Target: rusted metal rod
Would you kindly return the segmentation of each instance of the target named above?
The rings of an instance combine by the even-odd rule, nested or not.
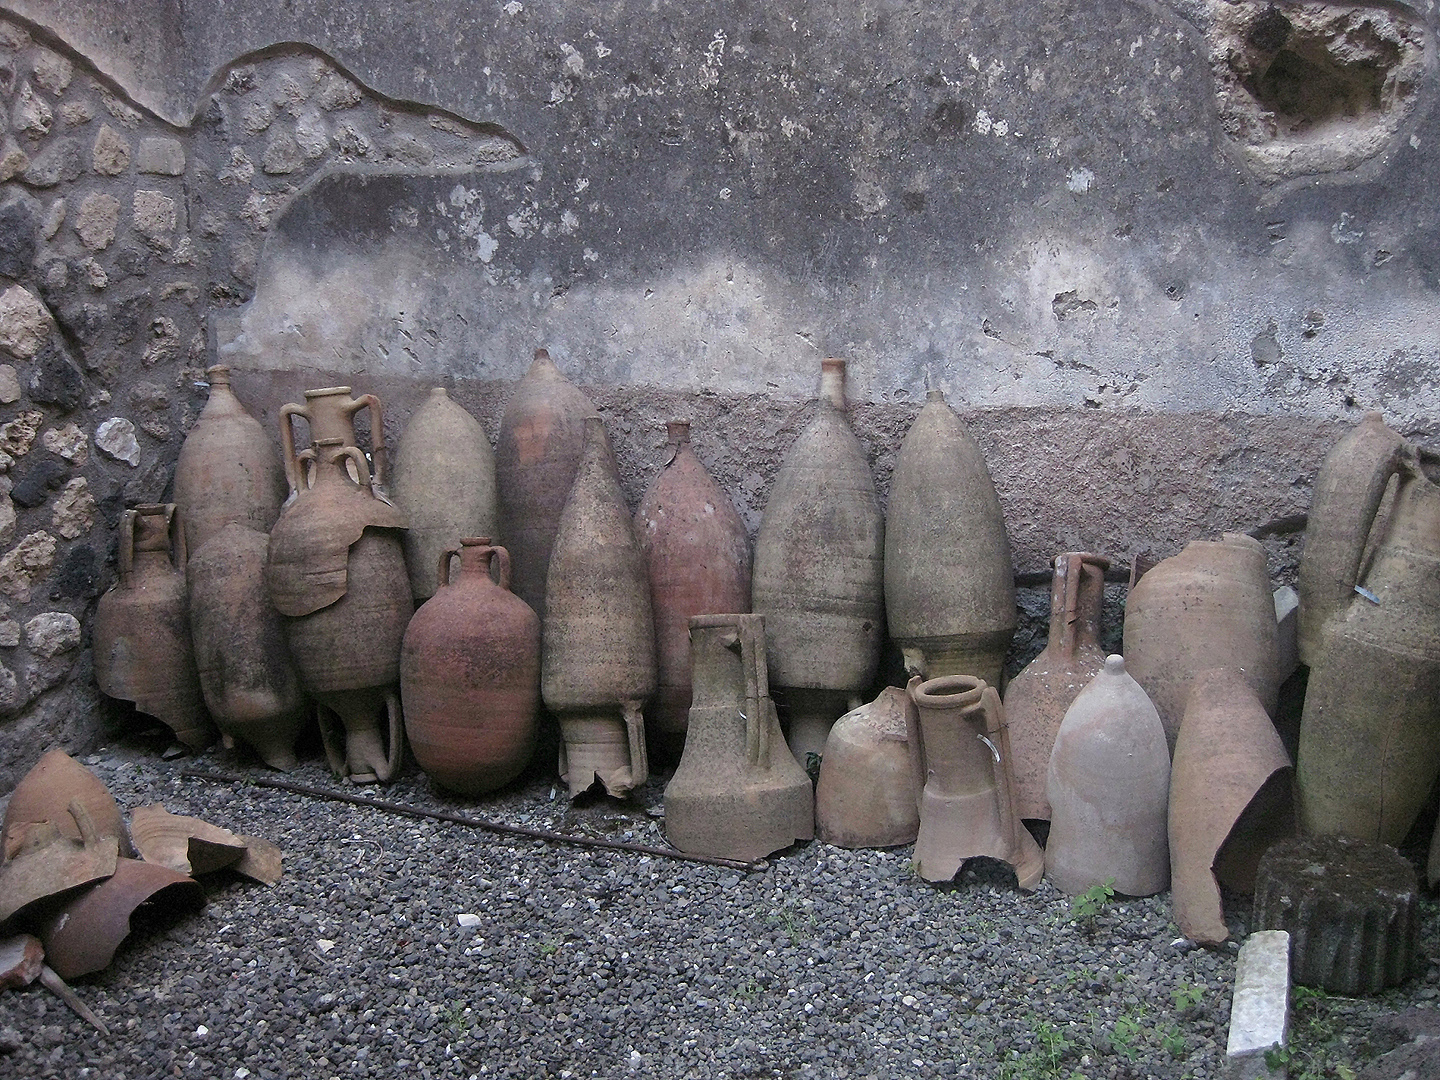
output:
[[[718,866],[750,872],[760,870],[764,864],[708,856],[688,854],[677,850],[559,833],[501,823],[445,811],[434,811],[399,803],[328,789],[316,788],[273,779],[212,772],[181,771],[182,778],[221,783],[249,784],[311,797],[373,808],[400,815],[437,820],[502,834],[558,843],[634,853]]]

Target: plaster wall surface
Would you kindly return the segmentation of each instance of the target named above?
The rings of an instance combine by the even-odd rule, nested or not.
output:
[[[883,499],[897,448],[928,387],[942,387],[983,447],[1008,519],[1026,619],[1014,663],[1044,639],[1046,565],[1057,550],[1168,556],[1190,539],[1236,528],[1263,531],[1277,580],[1292,578],[1312,475],[1335,436],[1371,407],[1411,437],[1434,435],[1439,351],[1440,179],[1433,14],[1408,6],[1044,0],[1026,6],[727,2],[698,11],[667,3],[318,3],[7,0],[0,4],[0,83],[8,125],[0,155],[0,276],[0,342],[0,597],[0,784],[54,739],[83,745],[95,700],[87,640],[56,644],[23,628],[87,619],[114,574],[114,529],[125,505],[165,498],[181,441],[204,403],[203,366],[229,361],[239,393],[268,427],[305,388],[342,382],[383,395],[392,440],[429,386],[443,382],[495,434],[508,390],[541,344],[606,413],[632,506],[659,466],[665,419],[690,415],[697,449],[754,530],[782,455],[807,421],[822,356],[850,360],[851,420],[868,447]]]

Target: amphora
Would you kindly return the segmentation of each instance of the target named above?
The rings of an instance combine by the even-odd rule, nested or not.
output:
[[[186,546],[174,504],[146,504],[124,512],[119,537],[119,581],[101,597],[95,613],[93,659],[97,685],[107,696],[133,702],[139,711],[162,720],[183,744],[199,750],[214,741],[216,731],[206,711],[196,666],[187,611],[185,574]]]
[[[1124,624],[1124,651],[1128,673],[1142,686],[1159,713],[1172,754],[1193,679],[1200,672],[1223,667],[1237,672],[1254,691],[1269,715],[1274,713],[1279,689],[1278,633],[1275,604],[1268,577],[1265,552],[1259,542],[1243,533],[1225,533],[1219,541],[1195,540],[1177,554],[1160,562],[1142,576],[1128,594]]]
[[[1054,560],[1049,635],[1044,649],[1006,686],[1004,701],[1011,740],[1018,806],[1022,818],[1049,820],[1050,807],[1046,791],[1046,774],[1056,735],[1070,704],[1104,666],[1105,654],[1099,643],[1100,622],[1104,599],[1104,575],[1110,560],[1086,553],[1064,553]]]
[[[210,391],[206,405],[184,441],[175,468],[174,499],[185,534],[187,551],[193,556],[209,538],[231,523],[267,534],[274,523],[286,494],[286,481],[280,459],[260,423],[243,406],[231,389],[230,369],[222,364],[207,369]]]
[[[750,611],[751,558],[747,530],[728,497],[711,478],[690,445],[689,422],[675,420],[667,425],[667,465],[648,488],[636,513],[635,525],[646,560],[656,633],[657,693],[646,720],[651,749],[674,761],[683,748],[691,693],[691,649],[689,619],[696,615]]]
[[[442,388],[435,388],[412,414],[398,446],[392,484],[394,502],[405,515],[409,526],[402,542],[415,600],[422,603],[436,592],[439,560],[446,551],[456,549],[463,537],[493,536],[496,522],[496,460],[482,426]]]
[[[540,672],[540,619],[524,602],[510,592],[509,552],[483,538],[462,538],[458,547],[439,555],[436,594],[415,613],[405,633],[401,657],[400,680],[408,741],[416,761],[439,786],[468,795],[478,795],[503,786],[516,777],[529,761],[535,744]],[[460,557],[460,574],[452,577],[452,560]]]
[[[832,723],[848,708],[858,706],[876,673],[884,622],[883,583],[884,521],[868,460],[845,418],[844,360],[828,359],[822,362],[820,397],[814,418],[785,456],[760,522],[755,548],[752,588],[754,612],[765,615],[769,670],[778,701],[788,716],[790,747],[803,765],[810,754],[821,754]]]
[[[915,707],[908,694],[898,687],[886,687],[875,700],[841,716],[831,729],[827,740],[815,790],[816,836],[823,841],[844,848],[879,848],[914,843],[919,830],[918,790],[908,742]]]
[[[684,852],[752,861],[814,835],[814,808],[812,784],[785,744],[767,682],[763,617],[752,614],[699,615],[689,620],[693,657],[693,698],[682,759],[664,793],[667,840]]]
[[[1368,539],[1357,533],[1353,542],[1374,544],[1374,557],[1353,584],[1350,602],[1326,619],[1311,669],[1301,723],[1297,775],[1302,827],[1305,834],[1337,834],[1398,846],[1424,805],[1440,767],[1440,489],[1431,478],[1435,466],[1411,449],[1392,467],[1399,477],[1392,510],[1380,536]]]
[[[384,491],[388,478],[387,451],[385,446],[381,403],[375,395],[367,394],[355,399],[349,386],[337,386],[304,391],[305,404],[287,403],[281,407],[280,424],[282,461],[293,498],[307,483],[305,462],[296,452],[293,418],[298,417],[307,421],[312,448],[318,448],[323,440],[336,440],[339,446],[358,446],[354,422],[355,415],[362,410],[369,411],[371,451],[367,462],[369,482],[367,486],[379,497],[387,501]],[[356,480],[355,467],[350,466],[351,478]]]
[[[511,552],[513,592],[544,618],[548,568],[559,523],[583,455],[585,419],[596,411],[589,399],[559,371],[546,350],[537,348],[532,365],[513,391],[503,413],[496,449],[496,466],[499,542]]]
[[[1158,712],[1140,685],[1127,672],[1124,657],[1111,655],[1102,670],[1070,705],[1058,733],[1047,772],[1047,792],[1051,807],[1051,826],[1045,852],[1045,874],[1059,890],[1075,896],[1108,881],[1119,894],[1145,897],[1165,890],[1170,880],[1167,822],[1171,758]]]
[[[573,796],[589,790],[598,779],[610,795],[620,796],[645,782],[649,769],[642,706],[656,688],[654,626],[644,557],[620,488],[617,469],[602,418],[594,415],[585,419],[585,450],[561,519],[550,559],[542,634],[542,697],[559,719],[564,740],[559,769]]]
[[[271,534],[265,578],[270,597],[286,620],[286,637],[303,686],[318,704],[321,732],[331,769],[355,782],[387,781],[398,767],[403,746],[398,686],[401,642],[413,608],[399,535],[406,525],[400,511],[374,494],[365,457],[358,448],[327,437],[296,457],[296,469],[304,484],[287,504]]]
[[[1346,608],[1352,600],[1374,521],[1388,486],[1408,445],[1405,439],[1385,425],[1381,412],[1371,411],[1336,443],[1322,464],[1313,485],[1296,585],[1300,597],[1298,643],[1301,662],[1312,667],[1316,660],[1322,628],[1329,616]]]
[[[214,534],[191,557],[187,568],[190,626],[199,676],[207,707],[228,742],[245,742],[271,767],[288,770],[296,765],[295,744],[309,717],[298,673],[286,644],[284,619],[271,600],[265,581],[269,542],[267,535],[239,523],[230,523]]]
[[[1010,862],[1014,868],[1020,889],[1034,890],[1044,871],[1044,856],[1017,814],[1007,728],[1000,696],[992,686],[972,676],[951,675],[928,680],[912,677],[907,688],[915,707],[908,741],[916,783],[920,823],[914,857],[916,872],[928,882],[950,881],[969,858],[983,856]]]
[[[1272,722],[1249,686],[1231,672],[1219,670],[1199,674],[1193,684],[1176,745],[1170,784],[1168,828],[1174,920],[1188,940],[1215,945],[1228,938],[1219,884],[1241,894],[1253,894],[1260,860],[1271,845],[1296,833],[1292,763]]]
[[[926,678],[967,673],[998,687],[1004,659],[1017,623],[1013,563],[1001,506],[981,451],[937,389],[931,391],[900,447],[890,490],[884,549],[884,594],[890,634],[903,651],[908,671]]]

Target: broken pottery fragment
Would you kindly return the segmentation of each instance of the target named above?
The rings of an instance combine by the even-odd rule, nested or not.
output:
[[[1247,684],[1222,669],[1196,676],[1178,736],[1171,776],[1168,821],[1174,919],[1189,940],[1216,945],[1229,937],[1217,878],[1238,891],[1252,892],[1259,859],[1273,842],[1294,835],[1296,824],[1290,761],[1271,720]]]
[[[195,661],[189,622],[184,567],[187,561],[184,537],[173,504],[146,504],[124,512],[119,537],[119,581],[99,599],[94,618],[93,657],[97,686],[109,697],[133,702],[139,711],[162,720],[186,746],[201,750],[214,740],[216,731],[207,713]]]
[[[89,770],[61,750],[55,748],[43,755],[11,793],[0,831],[3,842],[2,861],[13,857],[19,849],[23,830],[26,825],[47,821],[53,822],[63,835],[75,840],[81,839],[78,826],[67,810],[72,801],[80,801],[100,837],[116,837],[121,853],[129,853],[129,842],[120,808],[102,782]]]
[[[113,875],[57,908],[40,928],[48,964],[64,979],[72,979],[104,969],[129,933],[131,916],[143,903],[175,912],[200,910],[204,903],[204,888],[188,876],[168,868],[138,860],[122,858],[117,861]]]
[[[1007,727],[999,694],[986,682],[969,676],[951,675],[925,681],[913,676],[906,689],[915,706],[908,740],[919,799],[919,828],[913,857],[917,874],[930,882],[950,882],[969,858],[984,856],[1012,863],[1020,890],[1034,890],[1044,872],[1044,856],[1017,814]]]
[[[242,875],[272,885],[280,879],[281,851],[263,839],[243,836],[195,817],[171,814],[160,803],[136,808],[131,814],[131,830],[136,849],[145,862],[166,867],[183,874],[199,876],[229,867]]]
[[[44,950],[41,941],[32,935],[22,933],[0,940],[0,989],[22,988],[29,985],[39,976],[44,965]]]
[[[1065,894],[1078,895],[1095,886],[1109,883],[1116,892],[1131,896],[1151,896],[1167,887],[1170,875],[1167,829],[1170,759],[1158,711],[1138,683],[1127,674],[1125,659],[1111,654],[1103,669],[1068,708],[1056,740],[1047,773],[1047,792],[1053,814],[1045,855],[1045,876]]]
[[[913,843],[919,830],[918,793],[908,742],[913,704],[905,690],[887,686],[874,701],[849,712],[836,721],[827,738],[816,788],[816,836],[825,842],[845,848],[880,848]]]
[[[76,800],[67,808],[82,838],[78,841],[64,835],[55,821],[30,824],[20,830],[20,844],[16,855],[0,866],[0,924],[29,905],[110,876],[115,870],[119,847],[115,837],[99,837],[83,806]]]
[[[814,835],[812,783],[786,747],[767,682],[763,616],[752,614],[697,615],[689,620],[692,653],[693,691],[683,757],[664,793],[666,838],[683,852],[752,861]]]

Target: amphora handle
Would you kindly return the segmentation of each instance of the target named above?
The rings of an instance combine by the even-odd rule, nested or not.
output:
[[[301,462],[296,453],[292,417],[298,415],[309,421],[310,413],[306,406],[296,403],[285,403],[280,409],[280,433],[282,452],[282,461],[292,496],[299,493],[303,484],[304,476]]]
[[[384,488],[388,472],[387,463],[387,452],[384,440],[381,402],[375,394],[365,394],[345,406],[345,411],[351,418],[363,408],[368,408],[370,412],[371,440],[371,457],[373,461],[373,486]]]

